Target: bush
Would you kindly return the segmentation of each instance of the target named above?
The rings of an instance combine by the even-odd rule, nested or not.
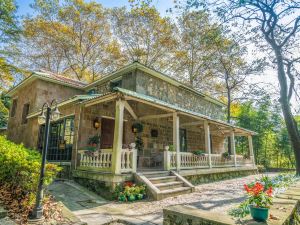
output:
[[[258,172],[261,173],[265,173],[266,171],[266,169],[264,165],[257,165]]]
[[[35,194],[37,189],[40,171],[41,161],[41,156],[39,152],[25,148],[22,144],[18,145],[7,140],[4,136],[0,136],[0,199],[8,206],[10,210],[16,210],[13,212],[28,214],[35,202]],[[60,170],[56,165],[51,164],[47,164],[44,183],[45,186],[49,185]]]

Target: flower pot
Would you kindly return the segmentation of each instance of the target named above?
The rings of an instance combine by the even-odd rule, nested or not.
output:
[[[257,221],[261,221],[263,222],[267,220],[268,218],[269,213],[269,209],[267,208],[257,208],[259,207],[250,206],[250,212],[253,219]]]

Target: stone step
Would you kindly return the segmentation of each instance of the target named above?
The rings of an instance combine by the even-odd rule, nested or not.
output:
[[[173,189],[181,187],[183,187],[184,183],[185,182],[179,181],[173,181],[175,182],[159,183],[154,185],[160,190],[164,190]]]
[[[165,177],[170,175],[170,172],[168,171],[152,171],[150,172],[143,172],[143,175],[148,178],[161,177]]]
[[[192,193],[192,188],[190,187],[180,187],[178,188],[170,189],[161,191],[162,197],[163,198],[165,198],[172,197],[184,194]]]
[[[166,183],[176,181],[176,176],[166,176],[164,177],[158,177],[148,178],[149,181],[154,184],[162,183]]]

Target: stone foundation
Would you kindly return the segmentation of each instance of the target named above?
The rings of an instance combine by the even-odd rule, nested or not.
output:
[[[183,170],[178,173],[183,176],[194,185],[198,185],[200,184],[213,182],[222,180],[229,179],[246,176],[250,175],[257,174],[257,168],[255,167],[242,167],[233,168],[235,167],[232,167],[228,168],[216,168],[208,169],[188,170]]]

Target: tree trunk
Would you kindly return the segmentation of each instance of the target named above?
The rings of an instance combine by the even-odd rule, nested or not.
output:
[[[295,156],[296,166],[296,171],[297,175],[300,175],[300,134],[298,130],[297,124],[295,120],[291,111],[290,103],[288,97],[288,87],[287,80],[284,68],[283,58],[280,49],[275,49],[276,58],[277,62],[277,66],[278,78],[280,86],[280,99],[279,99],[281,106],[288,133],[290,138],[291,144],[292,144]]]

